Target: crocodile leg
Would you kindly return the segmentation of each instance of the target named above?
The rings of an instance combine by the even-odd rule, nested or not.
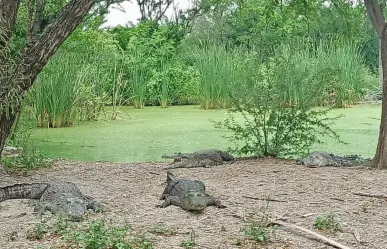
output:
[[[181,204],[177,196],[174,196],[164,195],[165,199],[164,197],[164,202],[161,204],[160,205],[156,205],[156,207],[163,208],[170,206],[170,205],[181,206]]]
[[[178,182],[180,181],[176,180],[172,182],[167,185],[162,194],[160,198],[160,200],[162,200],[166,199],[169,195],[168,193],[170,193],[170,191],[174,188],[177,183],[180,183]]]
[[[181,161],[177,162],[175,162],[171,164],[167,167],[164,169],[166,170],[180,168],[188,168],[192,167],[188,158],[182,158]]]
[[[214,206],[218,208],[226,208],[228,207],[220,203],[220,201],[214,197],[210,195],[207,195],[207,206]]]

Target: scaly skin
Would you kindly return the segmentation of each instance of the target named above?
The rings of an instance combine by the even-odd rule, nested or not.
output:
[[[357,155],[338,156],[330,153],[324,152],[311,152],[307,157],[298,159],[296,161],[297,164],[301,164],[305,165],[309,167],[319,167],[332,166],[336,167],[345,166],[349,167],[352,166],[357,166],[366,164],[372,161],[369,159],[363,158]]]
[[[83,195],[79,189],[74,183],[66,182],[60,182],[58,183],[47,183],[17,184],[0,188],[0,202],[5,200],[14,199],[31,199],[38,200],[35,206],[35,212],[41,213],[47,210],[54,214],[60,214],[65,216],[69,219],[75,221],[81,220],[89,208],[97,212],[101,212],[101,207],[99,203],[93,200],[91,197]]]
[[[157,207],[164,208],[173,205],[178,206],[185,210],[190,211],[200,211],[204,210],[208,206],[215,206],[219,208],[226,208],[226,206],[222,205],[219,200],[218,200],[212,196],[205,193],[205,187],[204,183],[198,180],[194,180],[176,179],[174,175],[169,171],[167,173],[167,185],[162,194],[159,200],[165,200],[161,205],[157,205]]]
[[[209,167],[223,164],[228,163],[232,163],[236,160],[232,155],[225,151],[220,150],[216,149],[209,149],[207,150],[203,150],[191,153],[178,153],[171,155],[163,155],[162,158],[167,158],[174,159],[174,162],[164,169],[188,168],[201,167]]]

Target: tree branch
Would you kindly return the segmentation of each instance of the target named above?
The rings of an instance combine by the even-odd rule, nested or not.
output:
[[[0,46],[2,42],[7,42],[11,39],[17,15],[21,0],[0,0],[0,29],[4,29],[5,32],[2,33],[2,37],[3,36],[0,40]]]
[[[29,43],[37,42],[36,41],[38,37],[42,32],[42,25],[44,8],[45,4],[45,0],[37,0],[37,2],[35,5],[35,0],[30,0],[29,5],[29,10],[30,28],[27,37],[28,44]]]
[[[377,0],[364,0],[364,1],[368,15],[369,15],[371,21],[374,28],[380,37],[382,36],[382,32],[385,27],[385,19],[383,15],[382,10]]]
[[[73,0],[69,3],[68,3],[56,21],[56,22],[49,26],[46,31],[38,41],[32,41],[28,44],[22,57],[21,68],[22,73],[28,80],[21,86],[24,91],[28,90],[37,76],[51,57],[72,32],[74,31],[97,0]]]

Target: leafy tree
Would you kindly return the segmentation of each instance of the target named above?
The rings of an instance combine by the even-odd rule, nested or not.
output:
[[[34,83],[37,77],[49,60],[67,38],[80,24],[93,8],[98,8],[100,1],[94,0],[65,0],[57,1],[52,0],[26,1],[16,0],[12,1],[4,0],[0,0],[0,64],[1,65],[0,74],[0,156],[5,144],[6,140],[10,133],[13,125],[17,117],[21,110],[21,106],[25,96],[28,91]],[[115,0],[107,3],[118,2]]]

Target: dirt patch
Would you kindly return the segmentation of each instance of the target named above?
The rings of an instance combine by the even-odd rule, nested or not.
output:
[[[264,246],[248,245],[236,246],[237,239],[241,237],[241,230],[247,223],[243,218],[259,214],[267,202],[243,197],[271,198],[285,202],[268,202],[267,210],[271,214],[288,217],[287,221],[315,231],[313,225],[317,214],[302,218],[304,214],[334,212],[343,230],[327,236],[351,248],[383,249],[387,247],[387,223],[386,200],[353,195],[352,191],[386,195],[387,172],[371,170],[363,168],[352,169],[338,168],[306,168],[289,161],[274,159],[257,159],[251,160],[239,161],[231,165],[224,165],[211,168],[177,169],[173,171],[178,177],[203,180],[209,193],[219,198],[229,208],[223,209],[209,207],[201,214],[190,213],[173,206],[162,209],[154,207],[160,203],[158,199],[165,186],[166,172],[163,168],[167,164],[157,163],[127,164],[105,163],[77,163],[59,160],[52,169],[39,171],[28,177],[20,177],[0,176],[0,182],[2,186],[19,182],[25,182],[55,180],[65,180],[75,182],[83,192],[94,197],[107,206],[106,212],[91,215],[90,219],[107,218],[118,224],[129,223],[136,232],[143,233],[154,242],[155,248],[180,248],[181,241],[190,239],[190,232],[194,231],[197,248],[325,248],[332,248],[301,233],[291,233],[281,228],[275,232],[274,243]],[[49,244],[50,242],[26,240],[26,231],[40,220],[33,213],[33,209],[26,200],[9,200],[0,203],[0,248],[33,248],[38,244]],[[163,224],[178,231],[177,235],[168,236],[149,233],[159,224]],[[353,235],[354,231],[358,232],[364,243],[358,243]],[[8,241],[9,233],[17,232],[16,240]]]

